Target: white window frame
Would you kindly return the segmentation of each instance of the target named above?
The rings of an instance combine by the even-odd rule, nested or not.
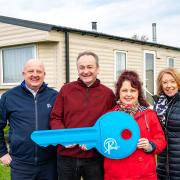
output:
[[[154,70],[154,75],[153,73],[154,78],[153,76],[154,82],[154,91],[153,89],[155,95],[156,90],[156,79],[155,81],[156,73],[156,60],[157,56],[156,58],[156,52],[155,51],[145,50],[144,51],[144,56],[143,61],[144,65],[144,69],[143,72],[144,70],[143,83],[143,87],[145,91],[147,90],[146,87],[146,63],[145,65],[146,61],[145,62],[146,55],[147,53],[155,55],[154,56],[154,68],[153,66]],[[144,93],[145,95],[146,97],[146,93]]]
[[[35,60],[37,56],[37,46],[34,44],[31,44],[27,45],[23,45],[17,46],[19,45],[11,47],[3,48],[0,49],[0,71],[1,69],[0,78],[0,85],[4,86],[8,86],[11,85],[9,86],[13,85],[11,86],[17,85],[21,82],[11,83],[4,83],[3,80],[3,74],[4,72],[3,67],[3,63],[2,54],[3,50],[16,48],[20,48],[23,47],[21,48],[27,47],[31,47],[29,46],[33,47],[34,55]]]
[[[169,64],[171,58],[172,59],[173,59],[174,66],[172,68],[176,67],[175,66],[175,58],[173,57],[167,57],[167,65],[168,69],[170,66],[170,62]]]
[[[115,50],[114,53],[114,81],[116,82],[118,77],[116,77],[117,74],[116,69],[117,71],[116,67],[117,63],[116,64],[117,61],[116,56],[117,58],[116,53],[124,53],[126,58],[125,59],[125,69],[127,69],[127,51],[121,50]]]

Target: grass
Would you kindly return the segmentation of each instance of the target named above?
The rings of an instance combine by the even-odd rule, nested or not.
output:
[[[7,166],[3,166],[5,165],[0,164],[0,180],[10,180],[10,168]]]
[[[8,137],[9,127],[7,124],[4,130],[4,134],[6,142],[8,141]]]
[[[10,167],[6,166],[5,166],[0,163],[0,180],[10,180]],[[4,130],[6,142],[7,142],[8,133],[9,129],[9,126],[6,126],[6,128]]]

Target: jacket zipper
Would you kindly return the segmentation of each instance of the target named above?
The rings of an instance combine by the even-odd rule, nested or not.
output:
[[[35,111],[35,130],[38,130],[38,122],[37,109],[37,96],[34,97]],[[37,145],[35,145],[35,162],[37,163],[38,158],[37,157]]]
[[[89,92],[89,88],[86,88],[86,92],[85,103],[85,110],[88,106],[88,102]]]
[[[170,179],[169,170],[169,158],[168,154],[169,150],[168,143],[168,138],[167,129],[167,125],[169,118],[170,113],[173,105],[174,103],[174,99],[175,101],[176,96],[168,103],[172,102],[172,103],[169,108],[169,110],[167,116],[166,126],[165,127],[166,133],[167,139],[166,137],[167,141],[167,149],[166,147],[167,151],[166,157],[168,159],[166,160],[167,166],[166,165],[167,169],[166,167],[167,172],[168,180]]]

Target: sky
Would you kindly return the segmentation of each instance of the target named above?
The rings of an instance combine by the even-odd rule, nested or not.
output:
[[[23,0],[0,0],[1,7],[0,8],[0,15],[5,16],[34,21],[56,25],[85,30],[91,31],[91,22],[96,20],[97,24],[97,32],[123,37],[132,38],[132,36],[136,34],[140,37],[145,35],[148,39],[149,42],[152,42],[152,23],[156,23],[156,29],[157,43],[176,47],[180,47],[180,4],[179,0],[29,0],[31,1]]]

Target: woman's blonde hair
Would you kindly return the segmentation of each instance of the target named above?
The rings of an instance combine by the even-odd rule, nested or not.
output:
[[[163,92],[162,85],[162,78],[164,74],[169,74],[173,77],[176,82],[178,86],[178,89],[180,89],[180,73],[174,68],[167,68],[165,69],[164,69],[161,71],[160,72],[157,79],[157,95],[159,95]]]

